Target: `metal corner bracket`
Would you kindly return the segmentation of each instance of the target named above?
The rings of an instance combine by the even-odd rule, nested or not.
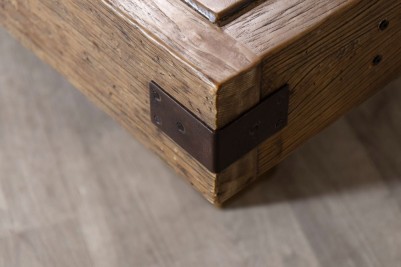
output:
[[[288,118],[289,97],[290,93],[288,84],[264,99],[258,104],[246,112],[238,118],[221,129],[213,130],[167,93],[158,85],[153,81],[149,83],[150,95],[150,103],[151,121],[162,131],[200,163],[210,171],[214,173],[219,173],[244,156],[270,137],[287,126]]]

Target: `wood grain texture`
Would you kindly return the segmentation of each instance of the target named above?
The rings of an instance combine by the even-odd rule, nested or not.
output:
[[[375,1],[368,3],[362,2],[343,14],[334,17],[321,26],[319,31],[312,33],[308,35],[271,57],[266,58],[264,65],[263,77],[275,77],[267,79],[262,89],[262,94],[268,94],[285,81],[293,83],[289,117],[289,125],[279,136],[267,142],[260,148],[259,167],[262,172],[275,165],[274,161],[287,155],[306,140],[334,121],[340,116],[366,99],[395,77],[401,72],[401,1]],[[381,32],[378,27],[383,19],[388,19],[393,26]],[[373,62],[376,56],[380,56],[384,59],[376,67]],[[325,45],[319,45],[316,40]]]
[[[321,1],[309,0],[281,1],[271,0],[267,0],[228,25],[224,26],[224,31],[251,48],[255,52],[265,57],[273,53],[291,43],[318,29],[325,21],[334,15],[340,14],[356,5],[361,0],[325,0]]]
[[[214,202],[216,193],[215,186],[216,175],[208,171],[189,155],[154,127],[149,118],[149,97],[147,88],[149,81],[154,80],[183,103],[187,103],[190,110],[216,127],[216,123],[226,123],[259,101],[259,85],[260,69],[256,68],[249,70],[217,86],[222,90],[215,91],[217,84],[211,84],[202,79],[189,67],[180,60],[174,57],[146,33],[116,12],[110,6],[82,0],[82,1],[3,1],[0,7],[1,22],[28,47],[66,76],[79,89],[123,125],[140,140],[168,161],[178,172],[189,180],[209,201]],[[244,158],[241,162],[249,162],[247,169],[250,173],[254,173],[255,163],[250,160],[256,158],[252,156],[248,159]],[[224,113],[216,114],[218,105]],[[244,93],[236,91],[243,85]],[[224,77],[220,72],[213,77]],[[227,172],[236,168],[235,163]],[[197,88],[191,91],[187,88]],[[214,116],[208,120],[209,115]]]
[[[3,24],[28,47],[66,76],[78,88],[121,123],[141,141],[159,154],[179,173],[188,179],[211,203],[221,204],[281,161],[308,139],[378,90],[399,73],[401,66],[401,4],[400,0],[352,1],[339,0],[318,2],[312,1],[265,1],[223,28],[211,24],[180,0],[129,1],[119,0],[90,1],[86,0],[48,1],[0,0],[0,19]],[[212,174],[151,124],[149,117],[148,84],[152,79],[214,130],[223,127],[275,90],[288,83],[291,89],[289,126],[221,173]],[[384,19],[390,20],[390,27],[379,31],[378,24]],[[377,66],[372,63],[375,57],[382,59]]]
[[[77,32],[89,39],[94,38],[103,39],[92,44],[91,49],[97,49],[99,53],[108,53],[118,65],[137,76],[143,74],[137,70],[147,71],[149,77],[155,80],[169,93],[200,118],[213,129],[222,127],[228,123],[227,119],[238,114],[228,115],[229,111],[219,112],[218,104],[230,103],[235,105],[236,100],[229,97],[233,95],[230,85],[232,79],[242,75],[253,80],[242,79],[244,89],[246,93],[254,80],[248,73],[256,72],[256,68],[259,58],[247,48],[223,33],[218,28],[200,19],[195,12],[191,12],[185,4],[159,0],[151,1],[91,1],[14,1],[2,0],[4,13],[13,8],[15,13],[26,9],[33,13],[64,21],[65,34],[72,32]],[[249,99],[248,108],[259,100]],[[237,91],[241,94],[242,85],[237,81]],[[247,100],[242,100],[239,106],[246,105]],[[14,15],[15,20],[21,16]],[[42,11],[41,6],[47,7]]]
[[[197,104],[199,96],[195,96],[189,100],[180,102],[200,118],[213,129],[221,128],[259,101],[259,98],[254,98],[255,94],[259,97],[259,84],[254,84],[260,80],[255,79],[259,73],[257,68],[260,62],[260,58],[244,45],[224,33],[217,27],[201,19],[195,11],[191,12],[185,4],[175,0],[154,0],[150,1],[144,0],[137,1],[123,0],[106,0],[112,10],[114,10],[127,20],[141,24],[147,32],[161,40],[169,49],[173,49],[174,54],[195,68],[212,83],[214,87],[205,92],[206,103],[211,102],[211,105],[205,106],[205,102]],[[180,101],[180,95],[188,95],[188,91],[197,90],[197,85],[189,84],[184,92],[180,92],[176,99]],[[220,106],[246,107],[238,112],[239,108],[232,110],[220,109]],[[211,109],[213,117],[209,118],[203,114],[209,114]],[[235,91],[231,86],[235,81]],[[240,99],[233,97],[239,95],[243,97]],[[165,80],[166,88],[170,87]],[[253,92],[250,88],[257,89]]]
[[[313,6],[311,1],[300,1],[293,5],[278,1],[266,2],[226,27],[226,31],[245,43],[264,58],[262,68],[262,84],[261,91],[262,97],[268,95],[286,83],[290,84],[291,91],[289,117],[289,124],[283,131],[267,141],[258,148],[258,174],[260,175],[274,167],[309,138],[320,132],[323,128],[366,99],[401,72],[401,2],[396,0],[390,1],[340,1],[322,1]],[[237,183],[235,178],[228,179],[233,185],[221,186],[220,194],[223,199],[229,198],[236,187],[242,188],[256,177],[250,177],[243,183]],[[390,26],[383,31],[378,28],[382,20],[389,20]],[[383,59],[377,67],[373,63],[374,59],[379,56]],[[227,180],[222,178],[222,184],[227,184]]]
[[[401,140],[401,83],[400,79],[316,137],[282,163],[271,178],[261,180],[222,210],[212,208],[160,160],[134,139],[109,117],[98,110],[53,70],[36,58],[0,29],[0,267],[82,267],[139,266],[144,267],[173,266],[266,267],[336,267],[341,266],[398,267],[401,260]]]

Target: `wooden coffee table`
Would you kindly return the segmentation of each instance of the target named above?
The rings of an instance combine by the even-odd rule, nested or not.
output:
[[[298,147],[349,110],[366,99],[399,74],[401,69],[401,0],[358,1],[354,0],[295,1],[203,0],[78,0],[72,1],[0,0],[0,23],[26,46],[68,78],[76,87],[129,130],[138,139],[155,152],[184,177],[212,203],[221,204],[279,163]]]

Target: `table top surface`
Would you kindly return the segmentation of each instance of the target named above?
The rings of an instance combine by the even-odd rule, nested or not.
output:
[[[193,8],[209,19],[210,21],[214,23],[218,22],[228,16],[234,15],[237,13],[239,13],[250,5],[257,2],[261,2],[262,1],[250,0],[221,0],[217,1],[213,0],[181,0],[189,4]]]
[[[264,178],[223,209],[214,208],[152,153],[137,142],[115,122],[91,104],[59,75],[23,48],[0,29],[0,152],[0,266],[39,266],[43,267],[102,266],[216,266],[327,267],[350,266],[392,267],[399,266],[401,251],[401,126],[401,80],[394,82],[382,92],[316,137],[282,164],[270,179]]]

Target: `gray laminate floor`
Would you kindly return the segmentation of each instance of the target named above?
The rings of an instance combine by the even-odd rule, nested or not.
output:
[[[0,29],[0,267],[71,267],[80,266],[119,267],[176,266],[191,267],[202,266],[335,267],[401,267],[401,79],[394,82],[368,102],[355,110],[305,145],[279,167],[271,179],[264,179],[248,190],[223,210],[216,209],[209,204],[182,179],[178,177],[154,155],[137,142],[116,123],[92,105],[59,75],[21,46]]]

